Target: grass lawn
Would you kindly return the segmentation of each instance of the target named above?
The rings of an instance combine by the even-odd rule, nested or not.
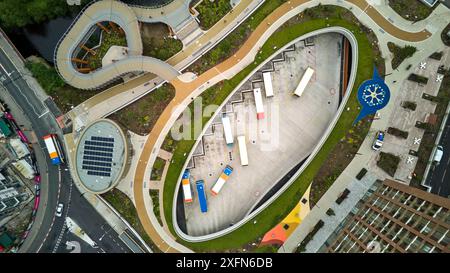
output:
[[[179,241],[196,251],[213,251],[236,250],[249,243],[256,241],[266,232],[278,223],[291,211],[305,191],[333,149],[352,127],[353,122],[359,112],[356,91],[358,87],[364,80],[371,78],[373,71],[373,65],[377,62],[371,45],[366,34],[355,23],[342,19],[342,14],[348,11],[330,5],[327,9],[336,16],[330,16],[326,19],[315,19],[303,21],[302,23],[281,27],[281,29],[272,35],[262,48],[261,59],[257,59],[234,77],[206,90],[202,96],[206,101],[205,105],[211,103],[220,104],[246,76],[250,74],[259,64],[267,59],[275,51],[274,47],[279,48],[298,37],[311,31],[331,26],[341,26],[353,32],[358,42],[359,51],[358,64],[358,69],[352,93],[345,107],[349,111],[344,111],[332,132],[320,151],[300,176],[279,198],[251,220],[238,229],[229,234],[213,240],[199,243],[188,243],[179,238]],[[194,144],[194,140],[186,141],[186,140],[170,143],[170,139],[166,139],[165,147],[174,147],[173,161],[169,168],[164,187],[164,211],[170,230],[175,234],[172,224],[172,202],[177,181],[187,156]],[[253,17],[265,16],[257,11]],[[257,224],[252,223],[256,220]]]
[[[394,56],[391,63],[393,69],[396,69],[405,59],[410,57],[415,53],[417,49],[415,47],[407,45],[408,46],[400,47],[392,42],[388,42],[388,49],[392,52]]]
[[[230,5],[230,0],[216,0],[212,1],[208,0],[204,0],[195,8],[199,13],[198,19],[200,20],[200,25],[202,29],[207,30],[210,28],[225,16],[232,8],[231,3]]]
[[[26,67],[46,92],[50,96],[51,96],[57,105],[63,113],[70,111],[72,107],[80,104],[89,98],[102,91],[99,90],[83,90],[77,89],[66,84],[59,76],[54,68],[47,64],[43,61],[27,61],[25,64]]]
[[[159,248],[156,247],[153,242],[147,234],[144,229],[138,217],[137,212],[131,200],[123,193],[117,189],[113,189],[108,192],[101,195],[107,202],[119,212],[122,217],[126,219],[126,220],[136,231],[152,250],[156,252],[160,252]]]
[[[394,176],[401,158],[393,154],[389,153],[380,152],[380,157],[378,161],[377,162],[377,166],[379,167],[388,174],[393,177]]]
[[[419,21],[427,18],[438,4],[431,8],[430,8],[418,0],[389,0],[389,6],[398,14],[405,19],[412,21]]]
[[[158,221],[161,226],[163,225],[161,218],[160,212],[159,199],[159,190],[149,190],[149,193],[152,200],[153,206],[153,210]]]
[[[181,50],[183,46],[181,41],[170,37],[167,25],[160,23],[142,23],[141,30],[141,35],[143,46],[143,55],[146,56],[157,58],[161,60],[166,60],[173,56]]]
[[[188,71],[194,72],[199,75],[218,64],[220,62],[226,59],[237,51],[243,43],[250,35],[255,28],[259,25],[261,21],[287,0],[269,0],[271,1],[266,1],[247,19],[242,23],[231,33],[219,43],[186,69]]]
[[[95,50],[96,55],[88,54],[85,61],[88,61],[88,66],[93,70],[97,69],[102,67],[102,59],[106,54],[109,49],[113,46],[122,46],[126,47],[127,43],[125,35],[117,31],[112,31],[109,33],[103,31],[102,41],[101,45]]]
[[[161,178],[166,161],[162,159],[159,157],[157,157],[153,166],[151,174],[151,180],[157,180],[157,181],[161,180]]]
[[[142,98],[122,109],[114,113],[108,117],[120,124],[129,130],[142,135],[148,134],[152,129],[158,118],[175,95],[175,88],[170,84],[166,83],[154,90]]]

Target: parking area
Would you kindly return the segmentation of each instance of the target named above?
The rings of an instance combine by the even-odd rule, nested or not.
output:
[[[193,202],[185,206],[186,227],[189,235],[196,236],[214,233],[242,220],[277,182],[310,154],[336,114],[340,102],[339,98],[342,36],[338,34],[326,34],[314,37],[307,47],[304,41],[299,41],[283,53],[278,55],[252,76],[231,98],[221,110],[221,114],[216,117],[197,147],[194,157],[190,160],[191,182],[194,198]],[[234,170],[218,195],[212,195],[210,190],[227,164]],[[205,181],[208,209],[208,213],[201,213],[195,182],[201,179]],[[299,97],[293,94],[307,67],[313,68],[315,72],[303,94]],[[221,116],[226,115],[230,120],[234,142],[231,146],[226,144]],[[264,118],[258,120],[253,88],[261,88]],[[244,136],[248,155],[248,165],[242,167],[237,136]],[[262,71],[270,71],[274,93],[274,97],[266,97]]]
[[[393,112],[388,123],[388,127],[396,128],[408,133],[407,139],[386,133],[383,146],[381,151],[393,154],[401,158],[394,176],[396,180],[409,184],[411,180],[418,158],[416,153],[419,149],[422,138],[424,134],[424,130],[416,127],[416,122],[429,122],[433,119],[432,115],[435,111],[436,105],[435,103],[423,98],[424,94],[436,96],[439,90],[441,82],[437,81],[437,71],[442,62],[431,58],[427,58],[419,65],[410,69],[412,73],[428,78],[427,84],[421,84],[407,79],[400,83],[401,85],[399,92],[395,100],[390,102],[398,106],[394,108]],[[379,177],[390,177],[376,166],[376,160],[374,160],[372,169],[379,174]],[[416,109],[412,110],[401,106],[407,102],[416,103]]]

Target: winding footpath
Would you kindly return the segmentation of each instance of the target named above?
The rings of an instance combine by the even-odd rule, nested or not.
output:
[[[151,168],[164,138],[181,112],[185,109],[192,99],[198,96],[205,90],[220,81],[231,78],[253,61],[259,47],[285,22],[305,9],[318,5],[319,1],[314,0],[293,0],[285,3],[266,17],[237,52],[233,56],[189,82],[183,82],[177,79],[170,82],[176,89],[175,97],[169,104],[159,118],[148,136],[139,158],[135,172],[133,189],[135,202],[138,214],[142,224],[147,233],[163,252],[171,252],[186,251],[185,247],[177,243],[168,235],[162,229],[154,219],[148,215],[153,215],[150,197],[144,189],[144,181],[148,181]],[[329,4],[338,5],[348,9],[364,24],[372,29],[377,35],[381,44],[388,41],[390,37],[379,37],[386,32],[395,39],[416,43],[424,41],[435,35],[440,35],[440,32],[431,32],[426,29],[409,31],[399,28],[392,24],[364,0],[352,0],[348,1],[320,1],[323,4]],[[430,16],[430,23],[440,20]],[[442,27],[444,22],[439,21],[435,27]],[[378,29],[384,30],[379,34]]]

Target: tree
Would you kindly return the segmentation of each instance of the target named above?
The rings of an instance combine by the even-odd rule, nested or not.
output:
[[[89,0],[83,0],[81,6],[69,6],[64,0],[0,0],[0,26],[7,29],[24,27],[24,26],[35,23],[40,23],[56,17],[66,15],[71,12],[78,12]]]

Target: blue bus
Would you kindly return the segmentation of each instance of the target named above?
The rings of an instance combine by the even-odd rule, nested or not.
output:
[[[202,180],[198,180],[196,183],[197,193],[198,191],[198,197],[200,205],[200,208],[202,213],[206,213],[207,211],[207,204],[206,193],[204,187],[204,181]]]

